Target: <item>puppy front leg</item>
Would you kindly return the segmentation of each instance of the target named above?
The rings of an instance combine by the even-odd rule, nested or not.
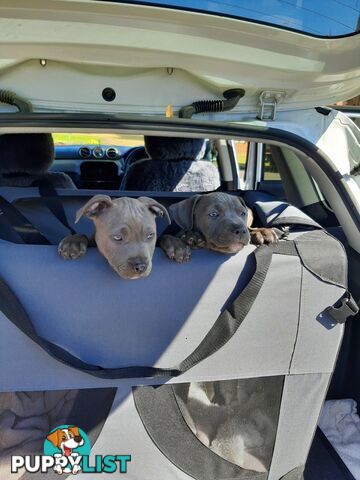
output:
[[[192,230],[182,230],[177,236],[185,243],[190,247],[193,249],[204,248],[206,247],[206,240],[204,236],[198,231]]]
[[[270,228],[259,228],[251,227],[254,219],[254,215],[251,209],[248,207],[247,225],[250,235],[250,243],[259,246],[265,244],[272,244],[278,242],[279,238],[277,234],[274,229]]]
[[[64,238],[59,244],[58,249],[59,254],[65,259],[70,259],[72,260],[81,258],[86,252],[88,247],[92,242],[93,240],[88,238],[86,235],[80,234],[75,234],[73,235],[69,235]]]
[[[191,256],[191,248],[179,238],[171,235],[163,235],[158,242],[160,247],[168,257],[170,259],[178,263],[183,263],[188,262]]]
[[[279,238],[274,229],[270,228],[249,228],[251,243],[258,246],[265,244],[270,244],[277,243],[279,239]]]

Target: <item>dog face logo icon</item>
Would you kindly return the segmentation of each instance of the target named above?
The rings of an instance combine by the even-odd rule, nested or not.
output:
[[[54,469],[58,474],[67,473],[77,474],[82,468],[81,464],[82,456],[90,454],[90,442],[85,433],[79,427],[72,425],[62,425],[51,431],[46,438],[44,445],[44,455],[52,455],[56,460]]]
[[[128,464],[131,460],[131,454],[98,454],[90,458],[91,446],[90,440],[84,431],[76,425],[60,425],[49,432],[44,442],[44,453],[41,455],[11,455],[11,472],[16,474],[23,469],[29,473],[34,474],[34,479],[39,478],[35,475],[39,473],[47,473],[52,470],[59,474],[91,474],[113,474],[117,472],[122,475],[127,473]]]

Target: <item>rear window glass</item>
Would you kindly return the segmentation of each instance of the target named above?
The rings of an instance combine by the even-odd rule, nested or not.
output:
[[[275,26],[321,37],[329,37],[346,36],[360,31],[360,0],[261,0],[257,1],[249,0],[219,0],[215,1],[199,0],[158,0],[154,1],[148,0],[137,1],[127,0],[126,2],[118,1],[118,3],[131,3],[158,6],[192,11],[196,11],[218,15],[227,16]]]
[[[218,161],[218,153],[215,143],[209,139],[196,139],[163,137],[110,133],[94,133],[70,132],[52,134],[55,147],[55,158],[50,171],[67,175],[78,189],[89,189],[135,191],[179,191],[199,192],[216,190],[221,185],[221,170]]]

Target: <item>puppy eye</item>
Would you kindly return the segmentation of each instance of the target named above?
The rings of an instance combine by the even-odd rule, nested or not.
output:
[[[152,233],[154,232],[150,233],[147,235],[147,239],[149,240],[153,238],[154,237],[154,233]]]
[[[124,238],[120,235],[114,235],[113,238],[115,241],[121,242],[123,239]]]
[[[215,211],[211,211],[209,214],[210,217],[217,217],[219,214]]]
[[[245,216],[246,214],[246,212],[241,212],[241,216]]]

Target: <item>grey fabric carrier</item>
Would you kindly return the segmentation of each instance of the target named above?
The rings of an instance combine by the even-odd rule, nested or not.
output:
[[[13,312],[0,313],[0,371],[1,392],[67,390],[115,392],[111,408],[107,407],[90,456],[123,453],[133,455],[128,467],[128,477],[136,480],[181,479],[218,480],[222,479],[259,480],[301,479],[322,403],[333,371],[343,332],[343,325],[336,322],[327,309],[343,296],[347,288],[346,255],[341,244],[293,206],[254,203],[265,224],[287,225],[296,223],[296,230],[274,248],[247,246],[237,255],[227,256],[207,251],[193,251],[191,262],[183,265],[172,264],[157,248],[150,277],[136,282],[124,281],[113,272],[95,249],[91,249],[81,261],[65,262],[58,257],[55,245],[22,245],[0,241],[0,270],[3,279],[22,304],[39,338],[59,347],[88,365],[97,365],[105,370],[133,367],[135,372],[118,378],[100,378],[81,369],[71,367],[53,357],[9,320]],[[95,407],[90,396],[82,408],[91,416]],[[250,290],[256,290],[254,301],[243,316]],[[164,375],[138,375],[161,368]],[[258,263],[262,254],[270,260],[265,268]],[[67,478],[87,479],[89,475],[81,473]],[[109,478],[110,474],[98,474],[95,478]],[[135,370],[146,365],[151,370]]]

